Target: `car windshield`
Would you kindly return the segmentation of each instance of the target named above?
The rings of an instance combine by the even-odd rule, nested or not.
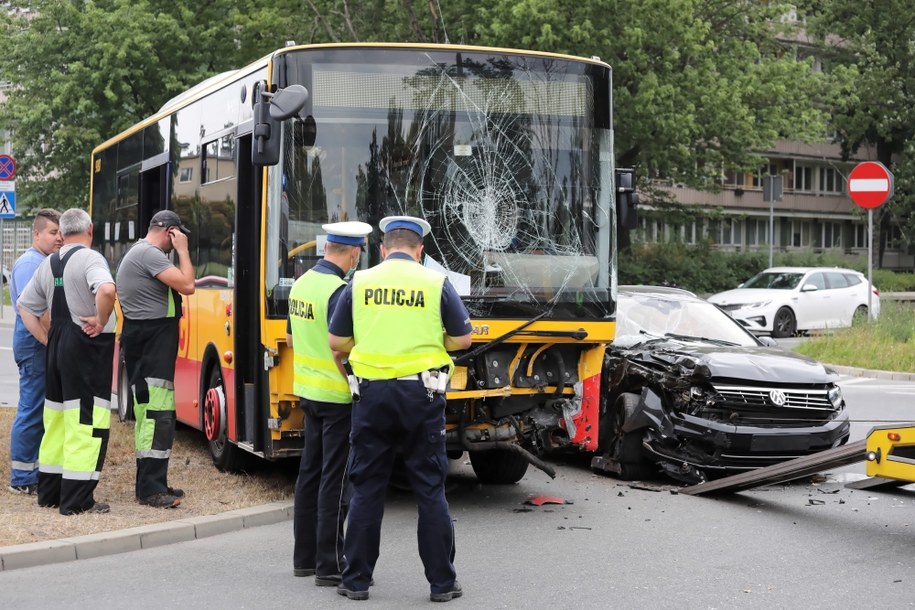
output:
[[[712,343],[723,343],[742,346],[759,346],[758,341],[728,315],[710,303],[700,300],[684,300],[676,298],[666,298],[662,295],[621,293],[618,300],[616,337],[613,344],[624,346],[631,346],[654,338],[667,337],[679,339],[694,339]]]
[[[740,288],[775,289],[792,290],[798,286],[804,274],[799,272],[776,272],[766,271],[758,274],[743,284]]]

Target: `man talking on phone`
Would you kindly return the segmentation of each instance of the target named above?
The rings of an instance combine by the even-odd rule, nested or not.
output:
[[[146,236],[131,247],[119,265],[116,277],[118,298],[124,318],[121,339],[134,408],[137,471],[136,482],[136,496],[139,503],[158,508],[173,508],[180,504],[185,495],[182,490],[168,485],[168,466],[176,425],[174,380],[178,341],[178,322],[182,312],[182,295],[192,295],[195,290],[195,275],[188,248],[188,231],[175,211],[162,209],[153,216]],[[177,256],[177,267],[170,258],[173,250]]]

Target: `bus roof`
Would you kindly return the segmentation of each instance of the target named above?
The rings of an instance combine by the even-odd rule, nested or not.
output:
[[[206,79],[167,101],[155,114],[142,120],[125,130],[96,146],[92,151],[93,155],[157,121],[213,91],[220,89],[223,85],[255,70],[268,65],[273,58],[279,55],[305,50],[339,48],[422,49],[454,51],[494,52],[504,54],[508,54],[555,58],[571,61],[590,63],[611,69],[610,65],[594,55],[590,58],[546,52],[496,47],[451,44],[377,43],[327,43],[307,45],[292,45],[280,48],[241,68],[220,73]]]

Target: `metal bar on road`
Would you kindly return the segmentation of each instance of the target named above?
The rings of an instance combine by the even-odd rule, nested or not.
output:
[[[866,438],[856,442],[755,470],[683,488],[678,493],[690,495],[699,495],[716,492],[735,492],[765,485],[781,483],[808,476],[829,468],[841,466],[866,460]]]

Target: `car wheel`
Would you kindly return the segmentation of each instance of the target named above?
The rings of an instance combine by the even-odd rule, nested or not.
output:
[[[646,478],[654,474],[650,464],[645,460],[642,447],[642,435],[641,431],[631,432],[626,432],[622,429],[626,421],[633,416],[638,406],[639,400],[639,395],[634,393],[624,393],[617,398],[612,406],[608,404],[601,415],[599,426],[599,447],[605,457],[618,465],[620,470],[619,477],[624,480],[633,480]]]
[[[797,331],[797,325],[795,316],[792,310],[787,307],[782,307],[776,313],[773,322],[773,326],[772,337],[777,338],[787,338],[795,335]]]
[[[862,305],[858,306],[853,315],[852,320],[852,325],[855,326],[868,322],[868,310],[866,306]]]

